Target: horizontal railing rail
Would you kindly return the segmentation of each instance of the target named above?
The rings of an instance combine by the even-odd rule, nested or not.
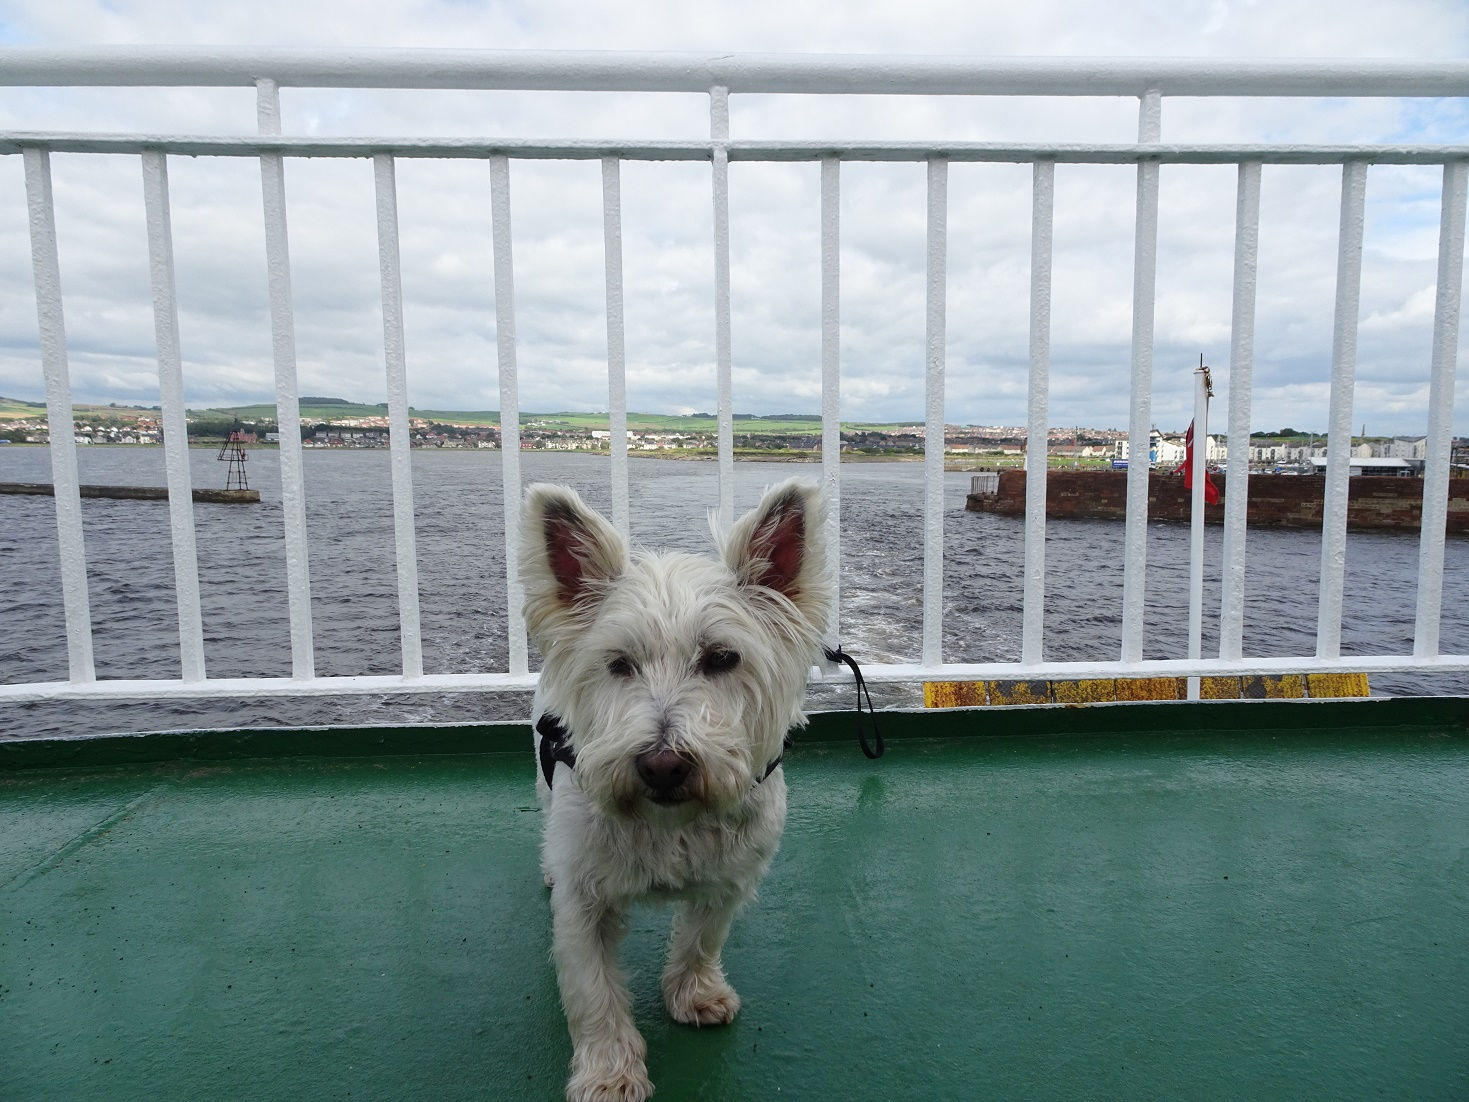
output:
[[[806,162],[833,159],[842,162],[921,162],[938,158],[957,163],[1036,163],[1111,165],[1143,164],[1231,165],[1247,161],[1276,165],[1339,165],[1351,162],[1386,165],[1439,165],[1469,159],[1469,145],[1388,144],[1322,145],[1247,143],[1218,144],[926,142],[731,141],[724,146],[731,162]],[[134,154],[152,150],[181,156],[255,157],[267,154],[307,158],[364,158],[385,152],[399,158],[466,159],[597,160],[609,156],[636,161],[711,161],[714,149],[708,142],[585,140],[548,141],[523,139],[372,137],[95,135],[90,133],[0,132],[0,154],[18,154],[30,147],[56,153]]]
[[[261,78],[289,87],[481,90],[704,92],[719,86],[740,94],[822,94],[1088,96],[1140,97],[1149,92],[1182,97],[1412,97],[1469,95],[1469,62],[1459,59],[1410,61],[1385,59],[1035,58],[768,54],[621,53],[594,51],[490,51],[439,49],[322,50],[299,48],[126,47],[81,49],[0,48],[0,86],[205,87],[254,86]]]
[[[629,161],[702,161],[711,164],[720,519],[733,518],[733,378],[731,350],[730,162],[820,163],[822,480],[831,504],[827,533],[834,546],[839,529],[841,166],[857,162],[914,162],[927,169],[923,615],[919,660],[866,667],[875,682],[1285,674],[1314,671],[1469,671],[1469,654],[1440,651],[1447,490],[1458,340],[1469,143],[1182,143],[1161,141],[1163,97],[1469,97],[1469,62],[1028,59],[484,52],[451,50],[318,51],[159,48],[70,50],[0,48],[0,87],[249,87],[256,90],[258,135],[0,132],[0,154],[23,158],[51,449],[69,661],[68,680],[0,685],[0,702],[519,691],[533,687],[515,558],[521,485],[519,392],[508,162],[515,159],[600,161],[602,171],[613,522],[626,534],[629,514],[620,166]],[[1137,178],[1128,442],[1131,455],[1147,455],[1151,419],[1159,175],[1161,165],[1234,165],[1238,176],[1230,364],[1229,458],[1217,658],[1201,655],[1197,580],[1204,552],[1195,530],[1189,658],[1142,658],[1148,465],[1129,467],[1120,651],[1117,660],[1057,661],[1045,657],[1046,442],[1048,433],[1054,168],[1059,164],[1134,165]],[[260,159],[280,453],[292,676],[220,679],[206,674],[188,470],[167,167],[169,157],[247,157]],[[94,666],[50,164],[51,154],[137,155],[143,172],[182,660],[178,679],[97,679]],[[421,639],[404,344],[395,163],[408,158],[478,158],[489,168],[502,441],[508,671],[425,673]],[[284,178],[287,158],[357,158],[373,164],[389,414],[401,673],[378,676],[316,675]],[[946,663],[943,654],[943,497],[948,245],[948,167],[981,162],[1028,164],[1033,174],[1027,439],[1042,446],[1028,468],[1022,652],[1018,662]],[[1311,654],[1262,658],[1243,655],[1244,548],[1261,172],[1263,165],[1340,165],[1343,177],[1316,650]],[[1348,460],[1360,295],[1366,173],[1374,165],[1429,165],[1443,170],[1426,464],[1413,652],[1395,655],[1341,655]],[[282,134],[282,87],[696,93],[709,99],[708,140],[574,140]],[[1093,144],[841,139],[753,140],[730,136],[730,97],[743,94],[1134,97],[1140,104],[1137,142]],[[840,635],[840,602],[829,633]]]
[[[920,663],[861,663],[865,680],[874,684],[901,685],[935,681],[981,682],[1027,680],[1102,681],[1119,678],[1182,679],[1197,677],[1282,677],[1305,673],[1469,673],[1469,655],[1447,655],[1419,658],[1384,655],[1352,655],[1329,660],[1297,657],[1250,657],[1234,660],[1206,659],[1148,659],[1125,664],[1114,661],[1054,661],[1029,664],[1010,662],[962,662],[930,666]],[[290,677],[238,677],[185,680],[106,678],[83,683],[46,682],[0,686],[0,702],[22,704],[70,700],[110,701],[197,700],[220,698],[232,700],[278,699],[314,695],[361,697],[531,691],[539,681],[537,671],[518,674],[494,673],[399,675],[319,676],[305,681]],[[850,675],[844,671],[812,668],[813,683],[851,683]]]

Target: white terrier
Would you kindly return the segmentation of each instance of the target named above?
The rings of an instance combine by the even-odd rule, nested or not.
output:
[[[526,491],[521,556],[527,625],[545,660],[535,707],[542,772],[537,784],[545,814],[542,867],[551,890],[554,962],[573,1047],[567,1099],[639,1102],[653,1091],[618,957],[627,908],[638,899],[678,900],[661,986],[667,1011],[678,1022],[701,1027],[732,1022],[741,1002],[722,972],[721,951],[736,912],[750,899],[777,850],[787,811],[781,761],[787,729],[805,722],[801,709],[809,668],[818,659],[832,593],[821,542],[823,504],[816,486],[793,481],[775,487],[729,533],[719,559],[680,554],[632,555],[615,529],[568,488],[537,484]]]

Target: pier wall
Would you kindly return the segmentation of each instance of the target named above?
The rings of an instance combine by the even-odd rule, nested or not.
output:
[[[128,500],[168,500],[169,494],[166,487],[81,485],[78,489],[80,498],[104,498]],[[259,503],[260,491],[247,489],[208,489],[194,488],[191,492],[193,501],[203,503]],[[0,482],[0,494],[10,494],[40,496],[55,496],[53,484]]]
[[[1325,477],[1258,474],[1249,478],[1247,520],[1249,526],[1321,528]],[[1420,529],[1424,481],[1419,478],[1361,476],[1350,479],[1347,526],[1353,529]],[[1124,519],[1126,514],[1126,471],[1049,471],[1047,475],[1047,513],[1048,517]],[[1180,475],[1150,473],[1148,517],[1153,520],[1188,522],[1191,496]],[[969,494],[965,508],[975,511],[1024,516],[1027,477],[1022,469],[1000,470],[995,494]],[[1469,535],[1469,479],[1450,479],[1447,532]],[[1205,507],[1205,523],[1223,524],[1224,504]],[[1221,473],[1209,476],[1227,498],[1227,478]]]

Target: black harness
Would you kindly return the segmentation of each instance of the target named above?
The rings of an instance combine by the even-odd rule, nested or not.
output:
[[[545,712],[536,723],[536,730],[540,737],[538,752],[541,769],[548,787],[552,786],[555,766],[558,761],[575,770],[575,754],[570,744],[569,732],[558,716]]]
[[[838,647],[824,649],[828,661],[845,663],[852,671],[857,686],[858,738],[863,753],[870,759],[880,758],[886,749],[876,722],[875,714],[862,672],[857,662]],[[538,751],[540,767],[548,788],[552,787],[555,767],[558,762],[574,770],[576,758],[568,729],[559,717],[550,713],[543,713],[536,723],[536,731],[540,736]],[[755,783],[762,783],[783,763],[784,752],[770,762]],[[864,694],[875,743],[870,743],[861,721]],[[791,739],[787,733],[782,750],[790,748]]]

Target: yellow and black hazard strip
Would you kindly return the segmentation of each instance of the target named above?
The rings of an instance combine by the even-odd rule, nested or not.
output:
[[[929,708],[1054,704],[1075,705],[1101,703],[1187,699],[1187,678],[1114,678],[1081,680],[1005,680],[958,682],[924,682],[924,705]],[[1316,673],[1306,674],[1247,676],[1209,676],[1200,678],[1200,700],[1263,699],[1343,699],[1369,696],[1367,673]]]

